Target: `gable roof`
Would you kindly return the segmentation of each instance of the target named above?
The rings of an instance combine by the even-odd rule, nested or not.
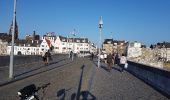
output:
[[[51,47],[51,41],[49,39],[45,38],[46,44],[47,42],[48,47]]]
[[[111,44],[115,45],[116,42],[117,45],[121,45],[123,43],[124,46],[125,44],[126,46],[127,42],[123,40],[117,40],[109,39],[105,39],[103,43],[104,44]]]
[[[11,42],[12,36],[6,33],[0,33],[0,39],[5,42]]]
[[[109,44],[107,43],[112,44],[113,44],[113,39],[105,39],[103,44]]]
[[[35,47],[39,47],[42,41],[43,40],[27,40],[24,39],[20,40],[15,40],[15,45],[18,46],[28,46]]]
[[[160,48],[170,48],[170,42],[165,42],[161,43],[157,43],[157,47]]]
[[[84,43],[88,43],[88,41],[89,43],[88,38],[69,38],[61,36],[59,36],[60,40],[60,41],[65,42],[71,42]]]

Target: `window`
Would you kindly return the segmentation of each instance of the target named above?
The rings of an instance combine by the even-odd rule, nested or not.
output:
[[[55,49],[59,49],[59,47],[55,47]]]
[[[63,42],[67,40],[63,39],[62,39]]]
[[[133,47],[134,47],[134,43],[130,43],[130,46]]]
[[[77,42],[80,42],[80,40],[77,40]]]
[[[109,44],[111,44],[111,41],[106,42]]]
[[[82,44],[77,44],[78,46],[82,46]]]
[[[117,45],[117,43],[114,43],[114,45]]]

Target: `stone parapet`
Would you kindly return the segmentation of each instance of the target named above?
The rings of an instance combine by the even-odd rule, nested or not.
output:
[[[131,72],[133,74],[139,78],[143,80],[147,83],[151,85],[157,89],[170,96],[170,71],[165,70],[160,68],[156,68],[151,66],[146,65],[137,63],[130,61],[128,61],[128,66],[127,71]]]

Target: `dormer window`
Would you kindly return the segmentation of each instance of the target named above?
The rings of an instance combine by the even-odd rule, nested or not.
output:
[[[67,40],[63,39],[62,42],[63,40],[63,42]]]
[[[117,45],[117,43],[114,43],[114,45]]]
[[[106,42],[109,44],[111,44],[111,41]]]
[[[80,40],[77,40],[77,42],[80,42]]]

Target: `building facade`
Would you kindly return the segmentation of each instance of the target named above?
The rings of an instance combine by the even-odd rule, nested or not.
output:
[[[8,42],[4,41],[0,39],[0,55],[6,55],[7,53]]]
[[[123,40],[117,40],[109,39],[105,39],[102,45],[102,49],[107,53],[117,53],[122,54],[126,52],[126,50],[128,42],[127,42]]]
[[[141,45],[143,45],[139,42],[135,41],[136,42],[131,42],[128,44],[127,51],[127,57],[129,58],[133,58],[138,57],[142,55],[142,50]]]
[[[41,40],[36,39],[35,36],[36,36],[34,31],[32,36],[26,36],[26,39],[19,40],[19,39],[14,41],[14,55],[41,55],[43,51],[44,52],[50,50],[54,53],[70,53],[72,50],[75,53],[81,53],[88,54],[92,52],[94,52],[93,53],[97,51],[96,46],[89,41],[88,38],[72,38],[61,36],[55,36],[53,32],[45,33],[47,34],[43,36]],[[11,51],[11,43],[8,43],[6,49],[6,54],[9,55]]]
[[[161,43],[157,43],[154,49],[155,50],[156,48],[158,52],[158,56],[161,60],[165,61],[170,62],[170,43],[168,42],[165,42]]]
[[[14,55],[40,55],[41,53],[40,45],[42,41],[40,40],[17,40],[16,42],[15,40],[14,51]],[[7,50],[7,55],[10,55],[11,50],[11,46],[9,43]]]
[[[77,53],[85,53],[96,52],[96,48],[93,43],[92,45],[88,40],[87,38],[72,38],[60,36],[57,36],[56,40],[54,44],[54,52],[59,53],[68,53],[72,51],[72,52]]]

